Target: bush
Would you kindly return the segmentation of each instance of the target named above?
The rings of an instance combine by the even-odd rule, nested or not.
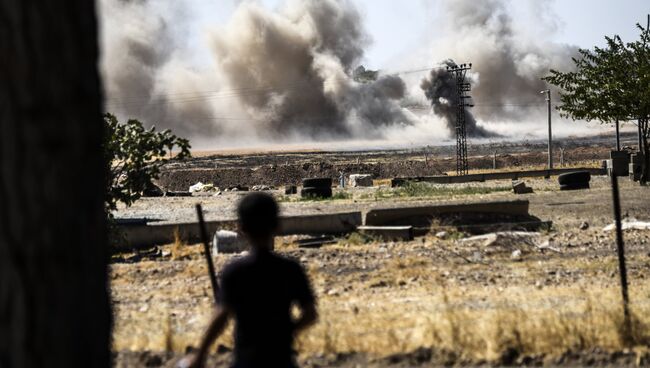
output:
[[[184,159],[191,156],[189,140],[174,136],[169,129],[157,133],[155,127],[146,130],[140,121],[131,118],[124,124],[119,123],[116,117],[109,113],[105,113],[104,120],[106,131],[104,145],[105,162],[109,164],[105,200],[106,209],[109,213],[117,208],[117,203],[121,202],[128,206],[141,197],[142,192],[153,185],[152,180],[159,178],[160,168],[171,159],[167,156],[176,146],[179,151],[173,159]]]

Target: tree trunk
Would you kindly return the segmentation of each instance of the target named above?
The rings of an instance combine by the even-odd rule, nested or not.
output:
[[[0,5],[0,367],[106,367],[110,365],[110,335],[111,317],[107,278],[107,250],[103,197],[105,170],[101,149],[103,133],[100,84],[97,68],[98,50],[94,0],[5,0]]]

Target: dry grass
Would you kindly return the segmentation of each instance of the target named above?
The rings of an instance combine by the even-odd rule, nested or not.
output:
[[[506,352],[514,350],[520,354],[559,354],[568,350],[584,351],[597,347],[610,350],[619,350],[630,346],[639,349],[650,344],[650,285],[643,282],[644,273],[635,273],[631,280],[631,308],[635,315],[632,336],[623,336],[618,280],[602,272],[616,266],[614,257],[594,259],[553,258],[547,261],[501,262],[489,266],[478,264],[459,265],[448,261],[441,262],[417,253],[404,253],[417,246],[423,250],[451,246],[452,242],[397,243],[382,251],[379,246],[355,234],[337,244],[326,248],[322,252],[350,252],[358,271],[338,273],[335,268],[348,265],[347,260],[333,257],[307,263],[308,272],[319,298],[320,322],[298,340],[299,351],[306,355],[346,352],[364,352],[379,356],[408,351],[421,347],[434,347],[454,352],[462,358],[494,361]],[[211,300],[204,262],[198,256],[199,246],[172,245],[195,255],[190,261],[142,262],[132,265],[114,265],[112,270],[116,318],[113,349],[120,350],[161,350],[184,351],[187,345],[196,345],[211,313]],[[570,271],[581,276],[574,280],[542,282],[549,269]],[[454,275],[476,275],[487,272],[496,265],[500,268],[494,272],[509,276],[506,282],[500,278],[463,279]],[[219,338],[218,344],[232,346],[231,332]],[[221,268],[228,257],[219,256],[216,267]],[[294,250],[292,240],[280,244]]]

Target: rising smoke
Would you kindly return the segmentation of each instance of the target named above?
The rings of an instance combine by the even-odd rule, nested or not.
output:
[[[444,36],[433,48],[433,54],[440,60],[452,59],[460,63],[473,63],[473,68],[469,76],[472,82],[471,95],[476,106],[471,111],[479,121],[519,121],[527,119],[531,114],[543,107],[544,101],[540,97],[540,91],[549,88],[540,78],[548,74],[551,68],[563,70],[571,68],[571,57],[577,55],[577,47],[555,43],[526,32],[530,27],[523,24],[515,24],[509,10],[512,4],[503,0],[448,0],[443,2],[441,19],[444,20]],[[540,18],[552,13],[549,7],[550,1],[536,1],[531,3],[537,13],[538,22],[534,26],[550,33],[546,28],[549,23]],[[442,74],[434,73],[434,77]]]
[[[133,29],[122,29],[105,59],[108,95],[122,103],[130,93],[141,96],[135,103],[115,104],[124,114],[138,116],[163,126],[194,134],[221,134],[254,135],[276,140],[300,136],[316,139],[345,138],[364,135],[367,139],[381,137],[381,127],[396,124],[412,124],[410,118],[398,104],[407,91],[404,82],[396,76],[380,76],[377,80],[366,83],[355,82],[351,76],[354,69],[360,64],[368,39],[357,11],[347,0],[311,0],[289,1],[281,11],[272,12],[254,2],[241,2],[228,24],[223,28],[212,32],[209,38],[214,57],[214,69],[201,71],[224,83],[214,98],[229,97],[229,106],[209,99],[171,98],[169,91],[183,90],[178,85],[190,86],[190,80],[200,80],[196,73],[175,61],[172,51],[174,30],[167,25],[174,22],[155,15],[146,14],[151,9],[157,10],[153,2],[105,0],[104,10],[110,13],[141,15],[132,19],[136,23]],[[186,74],[185,78],[169,78],[175,74]]]
[[[206,43],[196,42],[189,31],[196,16],[187,2],[159,2],[151,0],[100,0],[101,19],[103,24],[102,63],[107,99],[106,108],[121,117],[139,118],[149,125],[172,129],[177,133],[190,138],[230,144],[234,142],[276,142],[360,138],[387,138],[400,130],[418,132],[436,130],[435,124],[444,124],[452,135],[455,118],[454,98],[449,89],[450,75],[440,69],[433,70],[426,81],[403,79],[394,75],[379,75],[378,80],[359,83],[352,78],[353,71],[362,61],[369,40],[359,13],[349,0],[289,0],[278,10],[270,10],[253,1],[240,1],[227,24],[205,32]],[[565,69],[577,49],[529,37],[517,30],[503,0],[443,0],[441,16],[437,23],[438,42],[427,46],[430,50],[429,60],[452,60],[473,63],[474,68],[469,76],[473,85],[472,95],[476,105],[468,116],[468,134],[478,137],[490,136],[484,122],[517,121],[535,112],[536,106],[528,107],[527,102],[540,103],[539,90],[547,88],[540,79],[550,68]],[[418,117],[401,106],[419,99],[433,107],[434,118]]]
[[[430,102],[434,113],[443,118],[445,124],[449,132],[454,132],[456,124],[458,108],[460,101],[457,91],[456,80],[453,74],[447,71],[447,67],[454,67],[458,65],[450,59],[444,62],[446,68],[438,68],[431,71],[429,78],[423,80],[420,86],[426,97]],[[488,137],[497,135],[477,125],[475,118],[469,109],[465,108],[464,112],[465,116],[466,134],[471,137]]]

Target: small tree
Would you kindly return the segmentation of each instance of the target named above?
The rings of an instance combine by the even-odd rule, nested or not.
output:
[[[642,146],[640,150],[645,156],[640,184],[645,185],[649,179],[650,169],[650,150],[649,146],[650,128],[648,121],[650,116],[650,31],[637,24],[641,32],[640,39],[630,43],[624,43],[619,36],[606,37],[607,44],[605,48],[596,47],[592,50],[578,50],[582,58],[574,58],[575,71],[566,73],[551,70],[551,75],[542,79],[561,88],[560,96],[561,104],[558,108],[562,116],[569,117],[575,120],[596,120],[605,123],[612,123],[616,121],[637,121],[641,137]]]
[[[107,113],[104,116],[104,121],[107,131],[104,144],[104,153],[109,166],[109,173],[105,201],[107,212],[115,210],[118,202],[122,202],[128,206],[141,197],[143,191],[152,186],[152,180],[159,178],[160,168],[169,160],[168,155],[174,147],[178,147],[179,152],[174,158],[179,159],[190,157],[190,145],[188,140],[173,135],[169,129],[158,133],[153,127],[147,131],[139,120],[130,119],[124,124],[119,123],[114,115]]]

